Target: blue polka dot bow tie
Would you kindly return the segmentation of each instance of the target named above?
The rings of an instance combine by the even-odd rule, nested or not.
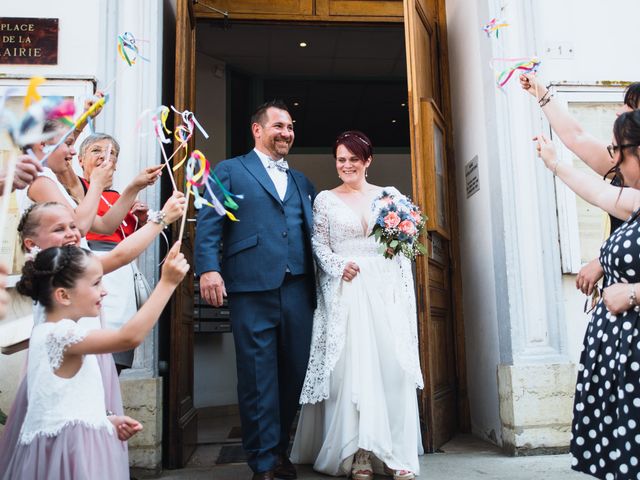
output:
[[[289,166],[286,160],[282,159],[275,161],[269,158],[268,163],[268,168],[275,168],[282,172],[286,172],[289,168]]]

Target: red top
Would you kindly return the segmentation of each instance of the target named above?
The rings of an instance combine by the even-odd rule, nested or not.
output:
[[[128,213],[123,220],[122,224],[111,235],[99,234],[91,231],[87,233],[86,237],[88,241],[102,241],[114,243],[119,243],[126,237],[135,232],[137,224],[137,219],[133,214]],[[98,217],[106,214],[111,207],[115,204],[120,197],[120,195],[117,191],[108,189],[103,191],[99,204],[97,212]],[[79,177],[82,183],[86,193],[89,187],[89,183],[86,179]]]

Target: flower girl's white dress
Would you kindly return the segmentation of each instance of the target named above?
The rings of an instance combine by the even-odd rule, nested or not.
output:
[[[107,418],[103,377],[96,355],[84,355],[80,370],[71,378],[58,377],[54,372],[61,364],[64,350],[69,346],[82,340],[86,336],[88,329],[71,320],[62,320],[55,323],[44,322],[35,326],[30,339],[27,378],[27,390],[28,404],[19,433],[16,445],[5,445],[12,450],[8,463],[0,466],[4,479],[129,479],[129,469],[126,443],[118,440],[116,430]]]
[[[357,214],[334,193],[323,190],[314,201],[314,228],[312,242],[318,267],[318,306],[315,313],[310,358],[301,398],[302,408],[293,447],[291,458],[294,463],[313,463],[315,470],[332,475],[344,475],[350,472],[353,454],[360,448],[372,452],[374,470],[382,473],[382,463],[394,470],[404,469],[419,473],[418,455],[423,453],[421,442],[416,388],[422,388],[423,382],[419,362],[414,288],[410,261],[400,255],[386,260],[379,251],[380,245],[369,235],[383,202],[378,196],[374,201],[368,225],[364,226]],[[359,273],[350,283],[340,279],[347,261],[354,261],[361,268]],[[394,187],[386,187],[386,192],[401,195]]]

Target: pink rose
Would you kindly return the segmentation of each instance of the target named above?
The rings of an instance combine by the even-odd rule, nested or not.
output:
[[[416,233],[416,229],[414,223],[409,220],[404,220],[398,225],[398,229],[403,233],[407,235],[413,235]]]
[[[387,215],[384,219],[385,227],[388,228],[393,228],[399,225],[400,223],[400,218],[396,212],[391,212],[387,214]]]
[[[421,222],[421,216],[419,212],[414,210],[413,209],[410,213],[411,216],[415,222],[417,224]]]

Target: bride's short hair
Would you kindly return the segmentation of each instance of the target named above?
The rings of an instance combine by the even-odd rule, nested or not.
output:
[[[333,155],[336,159],[337,148],[342,145],[346,148],[353,154],[361,160],[365,161],[373,155],[373,147],[370,139],[362,132],[353,130],[344,132],[339,135],[336,140],[333,147]]]

